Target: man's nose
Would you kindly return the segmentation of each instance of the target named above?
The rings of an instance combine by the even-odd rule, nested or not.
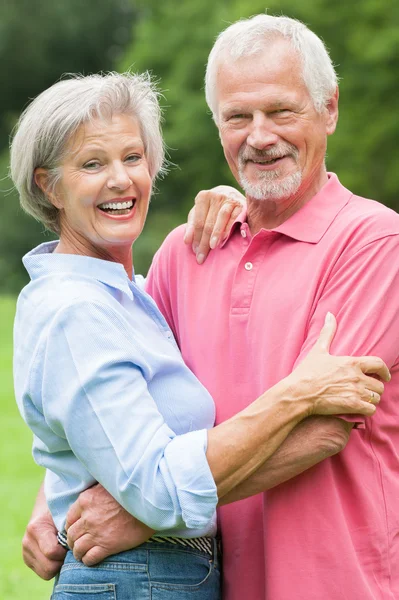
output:
[[[126,167],[122,163],[116,162],[118,163],[113,163],[110,169],[107,184],[108,189],[116,189],[123,190],[127,189],[132,185],[132,181],[128,171]]]
[[[271,118],[263,113],[255,113],[250,126],[250,131],[246,141],[248,145],[258,150],[262,150],[277,143],[279,138],[275,130],[275,126]]]

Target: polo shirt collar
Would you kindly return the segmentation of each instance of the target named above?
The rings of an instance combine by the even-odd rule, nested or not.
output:
[[[42,277],[54,274],[64,274],[73,273],[75,276],[79,274],[90,279],[94,279],[106,285],[119,290],[125,293],[132,299],[132,291],[129,285],[129,279],[122,264],[100,259],[79,255],[53,253],[59,241],[52,241],[41,244],[25,255],[22,260],[24,265],[33,281]]]
[[[349,190],[342,186],[337,177],[334,173],[328,173],[328,181],[316,195],[281,225],[271,230],[282,234],[302,242],[314,243],[318,243],[324,235],[340,211],[348,202],[352,194]],[[237,223],[241,225],[246,221],[246,209],[238,217],[234,223],[229,234],[224,243],[228,240],[237,226]]]

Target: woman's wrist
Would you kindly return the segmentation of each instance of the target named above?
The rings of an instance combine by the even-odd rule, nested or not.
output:
[[[314,395],[312,388],[311,380],[304,378],[299,379],[290,374],[264,393],[259,399],[269,404],[279,408],[286,416],[287,423],[292,421],[296,424],[313,413],[312,411],[314,403]]]

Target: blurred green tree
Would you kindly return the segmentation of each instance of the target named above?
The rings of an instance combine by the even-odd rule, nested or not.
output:
[[[4,113],[3,129],[7,128],[26,100],[54,81],[62,71],[93,71],[107,68],[110,60],[118,55],[118,42],[131,34],[131,40],[118,63],[119,70],[129,68],[138,71],[151,70],[163,90],[165,114],[164,132],[172,164],[169,175],[158,183],[159,193],[154,195],[147,225],[134,250],[136,269],[146,272],[153,254],[170,228],[184,220],[197,192],[220,183],[233,182],[222,152],[217,133],[204,99],[203,78],[207,57],[217,33],[234,20],[265,11],[264,0],[203,0],[197,3],[190,0],[98,0],[95,9],[76,0],[55,0],[56,9],[49,6],[50,13],[46,14],[47,1],[39,0],[33,4],[25,0],[15,0],[4,23],[16,22],[23,11],[28,17],[23,27],[39,27],[37,49],[23,34],[0,36],[0,56],[12,77],[19,100],[8,91],[0,112]],[[341,79],[340,119],[337,132],[329,140],[327,167],[339,174],[341,181],[356,193],[376,199],[399,211],[399,170],[394,167],[399,162],[397,100],[399,89],[399,4],[386,0],[354,0],[350,3],[332,3],[328,0],[268,0],[269,14],[285,14],[302,20],[326,42]],[[13,207],[16,216],[6,216],[7,223],[0,227],[3,263],[0,267],[0,286],[16,286],[21,272],[13,278],[4,276],[4,250],[17,254],[42,237],[41,228],[35,227]],[[65,29],[74,33],[69,39],[70,57],[59,51],[61,41],[57,39]],[[75,66],[79,52],[88,57],[88,66]],[[35,87],[41,68],[46,76],[39,89]],[[8,202],[16,204],[15,194],[3,197]],[[21,46],[25,49],[22,57],[13,56]],[[128,32],[118,34],[120,23]],[[3,78],[1,88],[7,90],[7,83]],[[33,63],[36,75],[30,73]],[[9,77],[4,69],[1,77]],[[107,18],[99,23],[100,15]],[[30,86],[23,84],[31,78]],[[108,7],[112,4],[117,14]],[[76,24],[82,15],[81,25]]]
[[[137,16],[137,11],[132,0],[96,0],[95,5],[77,0],[0,0],[1,19],[0,24],[0,63],[3,67],[0,71],[0,186],[1,217],[0,222],[0,292],[18,291],[28,279],[20,258],[30,249],[39,243],[53,237],[39,224],[22,212],[17,196],[8,177],[8,141],[10,132],[20,112],[29,100],[51,85],[67,72],[79,72],[88,73],[113,69],[133,33],[133,23]]]
[[[7,137],[15,120],[15,116],[31,99],[59,79],[62,74],[68,72],[94,72],[113,68],[127,43],[131,40],[133,19],[137,16],[134,5],[130,0],[96,0],[95,5],[77,0],[1,0],[0,39],[0,63],[3,67],[0,71],[0,149],[7,145]]]
[[[374,198],[398,210],[399,171],[394,167],[399,162],[397,98],[399,90],[399,3],[393,3],[389,0],[354,0],[350,3],[332,3],[328,0],[268,0],[268,13],[277,15],[284,14],[302,20],[326,42],[341,80],[341,114],[337,133],[329,140],[328,167],[338,173],[343,183],[357,193]],[[236,0],[224,1],[204,0],[200,3],[182,2],[175,0],[159,3],[155,0],[143,0],[137,4],[147,11],[146,16],[137,26],[134,37],[121,64],[124,69],[131,65],[138,70],[151,69],[156,77],[160,78],[165,97],[165,139],[171,150],[171,159],[178,165],[161,185],[161,198],[157,205],[157,210],[187,210],[198,190],[226,181],[232,181],[223,157],[217,134],[204,101],[203,78],[207,57],[217,33],[235,20],[265,11],[264,0]]]

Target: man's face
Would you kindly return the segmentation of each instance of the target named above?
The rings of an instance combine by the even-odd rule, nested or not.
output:
[[[271,200],[277,203],[289,204],[290,200],[301,198],[305,201],[314,195],[324,183],[325,171],[324,163],[327,135],[334,132],[337,119],[337,93],[322,113],[317,113],[302,77],[301,61],[286,40],[278,39],[271,42],[262,53],[232,61],[228,59],[220,65],[217,78],[218,124],[225,156],[232,172],[250,198],[257,200]]]

